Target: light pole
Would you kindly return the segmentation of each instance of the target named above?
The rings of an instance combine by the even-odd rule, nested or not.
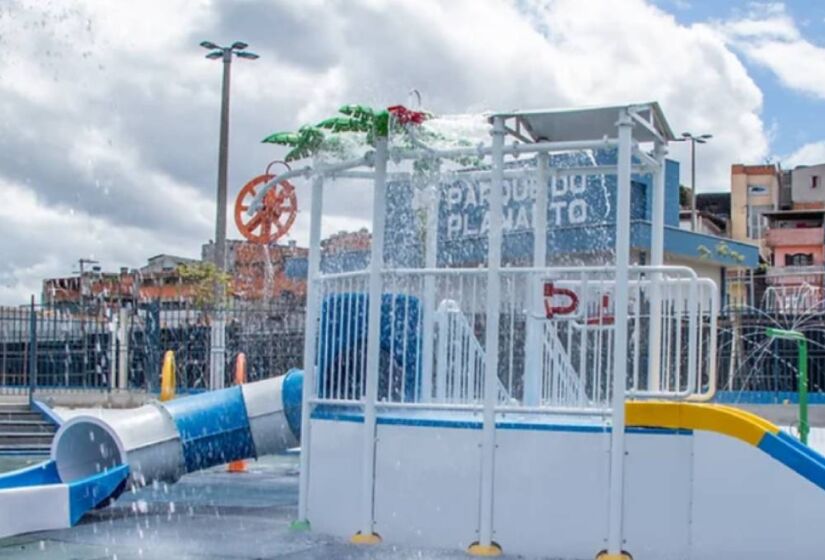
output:
[[[248,45],[243,42],[238,41],[227,47],[222,47],[210,41],[202,41],[199,46],[211,50],[205,57],[211,60],[223,59],[223,71],[220,132],[217,195],[217,210],[215,236],[215,246],[214,261],[219,271],[224,271],[226,267],[226,223],[227,201],[228,144],[229,106],[230,82],[230,69],[233,55],[246,59],[253,60],[258,59],[258,55],[244,50]],[[217,288],[221,293],[223,289]]]
[[[696,208],[696,165],[695,148],[697,143],[703,144],[713,137],[709,134],[695,135],[689,132],[682,132],[682,138],[675,141],[691,141],[691,231],[696,231],[697,227]]]

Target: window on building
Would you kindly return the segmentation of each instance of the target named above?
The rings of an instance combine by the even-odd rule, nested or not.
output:
[[[764,195],[768,194],[768,187],[764,185],[750,184],[748,186],[748,195]]]
[[[785,254],[785,266],[806,266],[813,265],[813,255],[810,253],[797,253],[793,254]]]
[[[748,206],[747,237],[751,239],[762,239],[765,228],[765,221],[764,213],[769,212],[773,210],[772,206],[767,205]]]
[[[816,188],[819,186],[820,182],[820,177],[818,176],[812,176],[811,179],[811,188]]]

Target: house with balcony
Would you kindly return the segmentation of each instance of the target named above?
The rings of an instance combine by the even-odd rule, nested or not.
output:
[[[800,286],[805,284],[822,289],[825,269],[825,210],[787,210],[766,213],[767,227],[765,234],[765,244],[771,251],[771,268],[768,272],[768,284],[775,286]]]

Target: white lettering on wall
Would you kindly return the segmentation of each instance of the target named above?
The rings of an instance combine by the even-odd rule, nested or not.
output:
[[[489,229],[489,211],[484,207],[488,204],[491,186],[489,181],[480,182],[461,179],[451,185],[447,190],[446,202],[447,206],[446,231],[448,239],[485,235]],[[548,206],[548,227],[585,224],[594,217],[590,214],[587,200],[585,196],[588,186],[587,175],[565,177],[557,177],[551,181],[549,190],[550,200]],[[521,180],[505,180],[503,184],[503,230],[508,231],[523,231],[532,229],[534,214],[533,207],[538,187],[537,181],[523,179]]]

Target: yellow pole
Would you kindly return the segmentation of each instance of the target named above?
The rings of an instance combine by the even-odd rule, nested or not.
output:
[[[175,373],[175,362],[174,351],[168,349],[164,355],[161,377],[161,386],[160,401],[167,401],[175,397],[176,384]]]
[[[235,384],[238,385],[245,383],[246,379],[246,359],[245,354],[241,351],[236,358],[234,380]],[[242,473],[247,471],[247,462],[242,459],[236,461],[232,461],[228,466],[227,472],[234,473]]]

